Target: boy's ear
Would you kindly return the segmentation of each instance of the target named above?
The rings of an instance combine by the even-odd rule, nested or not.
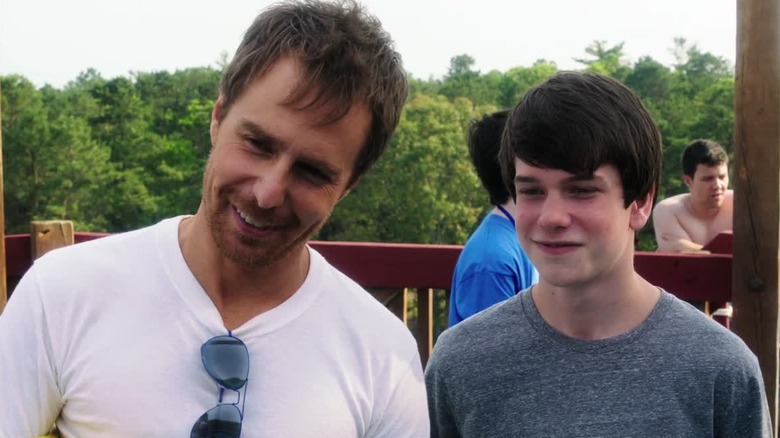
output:
[[[642,198],[635,199],[629,206],[630,214],[630,227],[636,232],[646,225],[652,213],[653,205],[653,201],[655,197],[655,186],[647,194],[647,195]]]

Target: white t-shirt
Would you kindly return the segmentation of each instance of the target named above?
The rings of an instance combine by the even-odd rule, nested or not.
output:
[[[197,418],[218,403],[218,388],[204,369],[199,355],[202,343],[214,336],[228,334],[216,308],[187,267],[177,242],[179,217],[165,220],[154,226],[56,250],[38,260],[18,285],[0,319],[0,438],[34,437],[45,433],[55,420],[64,437],[187,437]],[[419,356],[414,339],[403,323],[360,287],[329,264],[312,248],[310,270],[300,289],[282,305],[257,316],[232,332],[249,347],[250,373],[246,389],[242,437],[393,437],[428,437],[429,429],[426,398]],[[237,396],[228,390],[225,403]]]

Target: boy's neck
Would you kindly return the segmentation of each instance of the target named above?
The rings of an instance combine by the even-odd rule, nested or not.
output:
[[[660,297],[660,290],[646,281],[634,272],[630,278],[620,284],[613,282],[607,285],[598,285],[585,288],[561,288],[545,282],[542,278],[539,284],[533,286],[531,290],[533,300],[542,318],[556,330],[569,337],[584,340],[608,339],[630,331],[644,322],[652,311]]]

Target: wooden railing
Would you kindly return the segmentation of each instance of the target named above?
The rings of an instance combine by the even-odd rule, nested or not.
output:
[[[310,244],[331,263],[364,287],[407,324],[417,339],[422,360],[426,362],[436,337],[445,328],[452,271],[462,247],[455,245],[435,245],[314,241]],[[636,270],[647,280],[688,301],[723,303],[731,300],[732,254],[687,255],[638,252],[635,257]],[[5,236],[7,273],[10,292],[19,279],[32,264],[34,241],[28,233]],[[72,237],[75,244],[104,236],[106,234],[78,232]],[[719,251],[730,250],[730,235],[720,241]]]

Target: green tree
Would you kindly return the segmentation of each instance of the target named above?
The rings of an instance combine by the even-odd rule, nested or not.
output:
[[[113,165],[109,162],[110,152],[108,147],[93,140],[90,136],[90,129],[85,119],[66,115],[61,115],[51,121],[51,140],[49,152],[54,160],[48,163],[52,167],[47,169],[47,175],[41,182],[41,190],[45,202],[40,212],[36,212],[36,219],[71,219],[78,230],[107,231],[108,225],[103,209],[95,207],[101,205],[108,178],[116,172]]]
[[[200,198],[201,173],[210,149],[209,129],[211,110],[218,93],[220,68],[205,67],[168,72],[139,72],[127,77],[105,79],[95,70],[86,70],[62,89],[46,86],[38,89],[21,76],[2,76],[2,121],[6,184],[6,230],[25,232],[31,219],[67,218],[92,231],[120,231],[147,225],[163,217],[195,211]],[[475,69],[475,58],[465,54],[453,57],[443,79],[410,77],[410,96],[389,151],[338,208],[319,236],[326,239],[434,243],[463,243],[488,205],[467,157],[465,131],[468,121],[494,109],[513,107],[530,88],[557,72],[556,64],[546,61],[483,74]],[[674,40],[676,61],[671,67],[645,56],[631,66],[623,58],[623,43],[611,46],[599,40],[584,49],[588,56],[578,60],[584,69],[616,77],[637,92],[662,131],[665,165],[659,199],[684,191],[679,160],[682,148],[695,138],[712,138],[731,150],[733,131],[734,75],[728,62],[679,38]],[[653,248],[652,228],[640,233],[640,249]]]
[[[585,71],[593,72],[612,77],[623,82],[630,73],[631,69],[624,59],[623,47],[624,43],[620,43],[609,48],[606,41],[595,41],[585,49],[586,53],[592,58],[575,58],[575,60],[585,66]]]
[[[39,219],[72,219],[78,228],[96,231],[106,231],[106,223],[102,209],[97,208],[99,196],[106,185],[104,179],[113,172],[108,160],[110,151],[107,147],[91,139],[91,131],[86,119],[82,117],[79,110],[69,111],[68,106],[71,101],[86,102],[74,93],[64,94],[47,87],[37,91],[28,80],[18,76],[11,76],[2,78],[3,100],[3,141],[5,150],[6,206],[6,229],[10,232],[28,232],[30,220]]]
[[[539,60],[530,67],[515,67],[507,71],[503,76],[499,85],[500,97],[498,103],[501,108],[510,108],[516,105],[527,91],[534,86],[541,83],[556,73],[558,69],[555,63],[544,60]]]
[[[468,122],[479,114],[492,110],[496,107],[475,108],[469,100],[461,99],[451,102],[442,96],[428,96],[418,94],[406,105],[401,122],[389,150],[349,196],[338,206],[331,220],[323,229],[320,238],[331,240],[345,240],[426,243],[464,243],[486,206],[485,196],[468,158],[465,131]]]
[[[4,164],[4,178],[6,231],[10,233],[29,232],[29,223],[42,208],[45,202],[42,186],[49,167],[46,162],[49,157],[46,149],[50,136],[47,114],[41,94],[28,79],[16,75],[2,77],[0,85],[2,92],[2,136]]]
[[[472,56],[465,54],[452,57],[449,68],[439,88],[438,92],[452,100],[459,98],[466,98],[477,105],[483,105],[490,104],[494,105],[498,102],[500,93],[499,86],[502,75],[499,71],[493,71],[483,76],[479,71],[474,70],[475,60]]]

